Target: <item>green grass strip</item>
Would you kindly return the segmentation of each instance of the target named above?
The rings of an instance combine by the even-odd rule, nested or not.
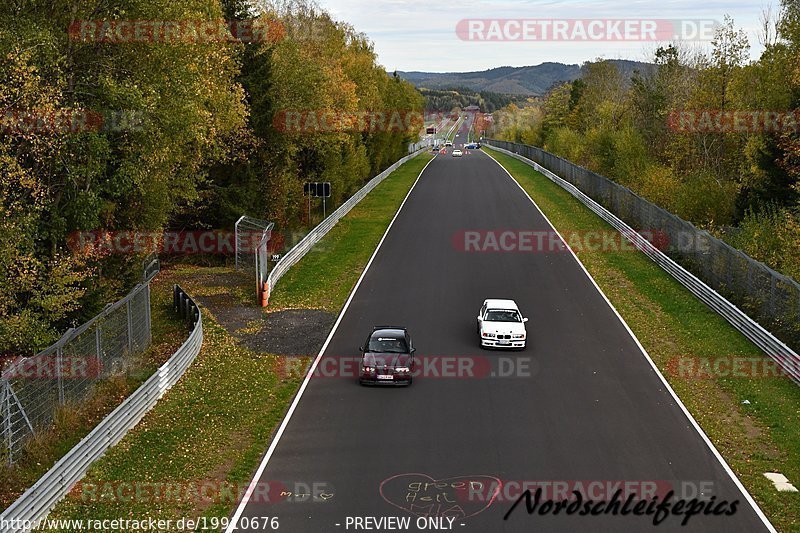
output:
[[[781,472],[800,487],[800,388],[787,378],[768,375],[749,377],[752,372],[744,371],[735,376],[721,367],[722,371],[702,379],[676,370],[678,358],[699,358],[703,361],[731,361],[736,357],[763,359],[767,356],[726,321],[700,301],[676,280],[639,252],[591,250],[576,250],[581,261],[631,328],[681,399],[773,524],[781,531],[800,531],[800,493],[778,492],[762,474],[766,472]],[[567,240],[569,232],[616,231],[566,191],[523,162],[495,151],[489,151],[518,181]]]

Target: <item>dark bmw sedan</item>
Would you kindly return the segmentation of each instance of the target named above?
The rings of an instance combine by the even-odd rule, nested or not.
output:
[[[412,373],[414,362],[414,345],[408,332],[404,327],[386,326],[379,326],[374,328],[364,345],[360,349],[362,354],[359,380],[361,384],[380,385],[410,385],[412,381]]]

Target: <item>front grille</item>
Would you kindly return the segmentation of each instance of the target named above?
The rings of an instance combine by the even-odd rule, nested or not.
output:
[[[511,339],[511,335],[506,335],[498,334],[497,337],[499,339]]]

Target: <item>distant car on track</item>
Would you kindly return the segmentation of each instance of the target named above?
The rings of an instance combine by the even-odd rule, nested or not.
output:
[[[361,354],[361,362],[358,381],[362,384],[383,385],[411,385],[415,350],[411,337],[406,328],[395,326],[376,326],[366,340],[364,345],[360,347]]]
[[[452,147],[453,145],[452,141],[449,141],[449,140],[445,142],[445,147]]]
[[[458,149],[454,149],[456,150],[453,150],[452,155],[454,157],[461,157],[463,154],[462,150]]]
[[[513,348],[524,349],[526,345],[527,335],[525,324],[529,319],[523,317],[517,305],[513,300],[501,299],[486,299],[483,303],[477,318],[477,330],[482,347],[493,348]]]

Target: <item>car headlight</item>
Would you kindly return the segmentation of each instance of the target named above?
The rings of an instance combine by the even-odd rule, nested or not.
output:
[[[395,370],[400,373],[404,373],[409,372],[409,368],[407,367],[397,367]]]
[[[517,339],[523,339],[525,338],[525,334],[516,334],[512,336],[514,337],[512,338]]]
[[[495,337],[495,334],[493,333],[488,333],[484,332],[482,335],[484,336],[482,337],[493,338]]]
[[[365,372],[370,373],[374,370],[374,368],[369,366],[364,366],[363,369]]]

